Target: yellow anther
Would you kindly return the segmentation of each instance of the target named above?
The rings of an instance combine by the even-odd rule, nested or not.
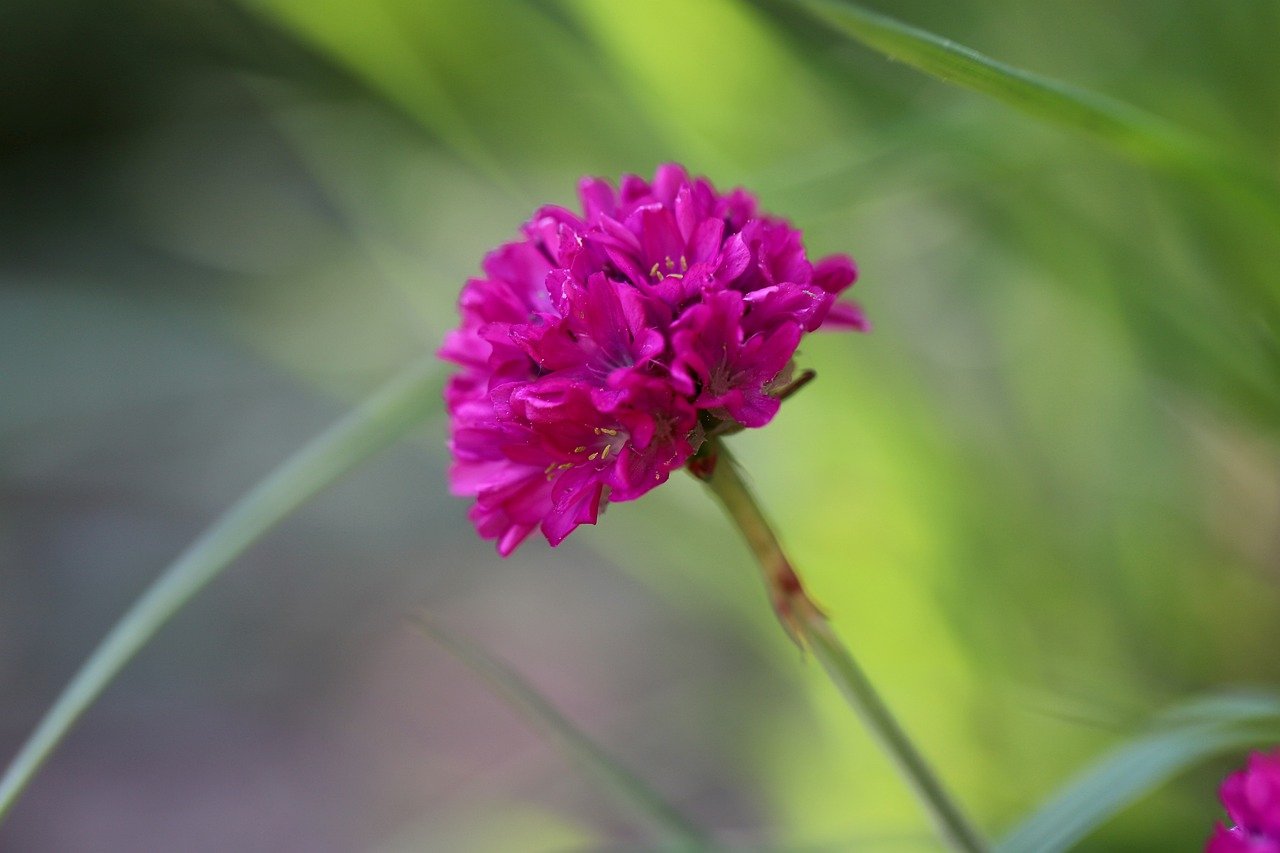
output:
[[[659,273],[659,269],[660,265],[656,261],[649,272],[649,277],[653,278],[657,277]]]
[[[606,459],[609,454],[610,450],[612,449],[612,445],[605,445],[605,446],[600,454],[600,458],[602,461]]]
[[[589,460],[596,460],[600,456],[600,452],[592,452],[588,457]]]
[[[573,452],[576,454],[577,453],[581,453],[585,451],[587,447],[583,446],[579,446],[579,447],[574,448]]]
[[[612,436],[616,436],[618,433],[618,429],[606,428],[598,428],[598,433]]]

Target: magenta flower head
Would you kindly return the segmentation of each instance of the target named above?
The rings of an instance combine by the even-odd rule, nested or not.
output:
[[[1280,853],[1280,748],[1270,754],[1252,753],[1245,768],[1227,777],[1221,786],[1220,797],[1234,826],[1228,827],[1219,822],[1206,847],[1207,853]]]
[[[602,502],[637,499],[690,461],[707,435],[717,429],[764,426],[776,415],[801,336],[819,328],[867,329],[859,307],[835,300],[857,277],[853,261],[841,254],[810,263],[799,231],[783,220],[759,212],[754,197],[740,189],[721,195],[706,179],[691,179],[680,165],[663,165],[651,182],[627,175],[617,189],[605,180],[586,178],[579,185],[582,213],[555,206],[543,207],[524,225],[522,239],[502,245],[484,258],[483,277],[468,280],[459,299],[461,324],[446,337],[439,356],[461,367],[446,386],[445,399],[451,418],[451,487],[456,494],[476,499],[469,516],[482,537],[496,539],[498,552],[507,556],[537,527],[556,546],[580,524],[595,523]]]

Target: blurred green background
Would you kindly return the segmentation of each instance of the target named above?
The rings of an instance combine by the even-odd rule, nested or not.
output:
[[[99,636],[181,547],[261,475],[451,327],[459,286],[540,202],[570,203],[580,174],[646,173],[672,159],[726,187],[743,184],[804,229],[811,253],[852,253],[874,334],[808,338],[800,360],[820,375],[768,428],[733,440],[812,590],[942,774],[989,833],[1009,827],[1056,784],[1172,700],[1209,688],[1280,681],[1280,285],[1280,233],[1247,199],[1141,167],[1097,143],[892,63],[801,16],[782,0],[618,3],[583,0],[269,0],[6,1],[0,21],[0,752],[6,760]],[[504,562],[473,534],[445,485],[444,418],[438,417],[270,535],[165,631],[91,712],[0,830],[3,851],[479,851],[591,849],[644,842],[640,828],[458,664],[407,626],[418,608],[509,660],[591,734],[694,818],[733,845],[806,850],[928,850],[935,844],[918,808],[815,666],[801,660],[774,623],[745,550],[688,477],[609,513],[554,552],[535,541]],[[1279,6],[1272,0],[880,2],[876,8],[1010,62],[1139,104],[1275,170],[1280,129]],[[1213,791],[1232,759],[1185,774],[1104,827],[1082,850],[1197,850],[1220,812]]]

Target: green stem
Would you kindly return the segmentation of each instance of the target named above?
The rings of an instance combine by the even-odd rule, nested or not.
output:
[[[787,633],[803,648],[810,648],[827,673],[900,770],[928,812],[940,834],[954,849],[979,853],[988,847],[961,811],[874,688],[847,648],[841,642],[820,610],[808,596],[761,509],[744,480],[733,456],[723,444],[713,439],[710,449],[693,468],[695,474],[705,481],[747,541],[758,562],[773,606]]]
[[[438,362],[426,358],[406,370],[282,464],[244,496],[187,548],[155,581],[112,628],[56,700],[0,778],[0,823],[5,817],[32,778],[100,694],[166,622],[255,541],[317,493],[413,427],[437,405]]]

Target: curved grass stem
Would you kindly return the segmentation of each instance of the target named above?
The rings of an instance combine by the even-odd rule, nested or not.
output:
[[[539,728],[557,742],[566,756],[582,769],[594,775],[602,786],[613,793],[618,801],[628,806],[662,841],[660,849],[682,853],[715,849],[713,843],[698,827],[588,736],[510,666],[473,644],[444,630],[424,616],[415,620],[419,629],[477,675],[522,718]]]
[[[976,853],[988,849],[985,842],[949,794],[872,685],[857,662],[832,629],[824,614],[809,598],[758,503],[745,482],[734,458],[723,444],[715,439],[703,457],[708,462],[690,469],[706,483],[745,538],[757,560],[774,610],[787,633],[802,649],[809,649],[884,749],[890,755],[931,818],[943,839],[954,849]]]
[[[0,778],[0,823],[41,767],[95,700],[166,622],[255,541],[317,493],[407,432],[438,404],[439,364],[431,357],[414,364],[300,450],[246,494],[187,548],[152,584],[111,629],[48,710]]]

